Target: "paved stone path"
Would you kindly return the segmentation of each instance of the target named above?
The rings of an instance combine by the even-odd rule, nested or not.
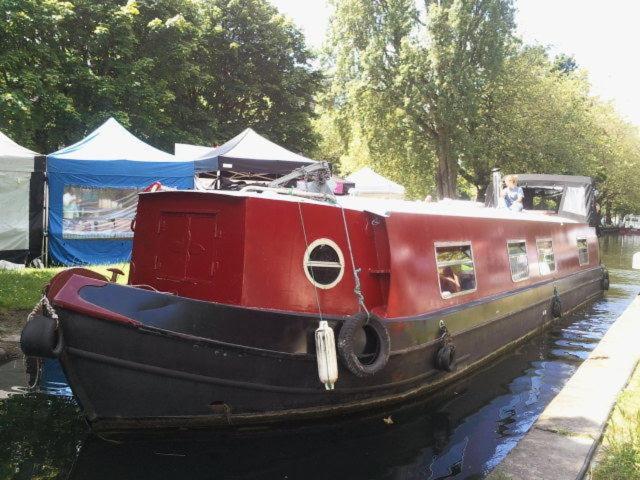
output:
[[[598,444],[618,395],[630,378],[640,358],[640,297],[636,297],[634,301],[612,325],[598,345],[581,365],[557,396],[552,400],[531,429],[492,474],[488,478],[520,480],[569,480],[580,478]]]

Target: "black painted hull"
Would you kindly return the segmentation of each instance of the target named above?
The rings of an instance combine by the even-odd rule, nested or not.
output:
[[[424,317],[395,319],[386,322],[391,338],[392,352],[388,363],[382,371],[370,378],[358,378],[341,365],[335,390],[327,392],[319,381],[312,341],[318,318],[280,312],[267,312],[220,306],[147,292],[144,306],[123,298],[132,288],[109,286],[120,299],[118,309],[146,324],[142,328],[94,318],[67,310],[60,311],[65,347],[60,359],[71,387],[94,428],[101,431],[153,428],[256,424],[293,421],[373,408],[421,394],[429,393],[463,375],[544,328],[552,320],[551,303],[555,287],[560,294],[564,313],[602,294],[602,270],[597,268],[557,280]],[[433,365],[440,319],[445,319],[458,353],[457,369],[452,372],[437,371]],[[261,324],[279,324],[279,338],[261,337]],[[251,345],[241,344],[241,337],[252,338]],[[109,302],[109,295],[105,295],[92,302]],[[339,328],[341,319],[329,319],[335,328]],[[162,305],[156,310],[145,308],[151,303]],[[219,324],[219,333],[209,327]]]

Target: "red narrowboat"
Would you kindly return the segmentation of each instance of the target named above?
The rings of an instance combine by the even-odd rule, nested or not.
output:
[[[282,188],[248,188],[242,191],[162,191],[140,194],[128,285],[120,285],[85,270],[71,269],[53,279],[44,298],[45,311],[27,323],[21,340],[26,354],[58,357],[73,391],[93,428],[104,431],[166,427],[261,424],[324,416],[386,404],[431,391],[459,377],[541,330],[557,317],[598,296],[608,287],[608,275],[600,263],[595,229],[588,224],[594,211],[592,183],[585,177],[522,176],[525,211],[517,212],[457,200],[431,203],[340,197]],[[555,199],[555,213],[534,210],[550,198]]]

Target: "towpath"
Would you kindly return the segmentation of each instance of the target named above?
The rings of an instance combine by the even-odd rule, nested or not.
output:
[[[26,320],[29,311],[17,310],[4,310],[3,308],[0,312],[0,362],[13,358],[17,358],[22,356],[19,345],[20,334]]]
[[[640,338],[640,296],[636,298],[610,328],[599,344],[582,364],[557,396],[552,400],[531,429],[491,475],[490,479],[528,480],[534,478],[539,480],[580,479],[584,476],[594,452],[598,445],[610,414],[619,393],[627,383],[640,357],[638,342]]]

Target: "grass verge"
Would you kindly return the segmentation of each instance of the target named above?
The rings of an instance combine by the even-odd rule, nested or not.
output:
[[[43,287],[59,272],[64,268],[59,268],[37,269],[27,268],[20,270],[0,270],[0,314],[4,311],[29,310],[37,303],[41,296]],[[113,266],[124,271],[125,275],[119,277],[118,283],[126,283],[128,275],[129,265],[118,264],[119,265],[106,265],[87,267],[92,270],[96,271],[110,278],[111,273],[106,270]]]
[[[602,447],[603,448],[602,457],[592,473],[591,480],[625,480],[640,479],[640,364],[636,368],[628,385],[620,395],[606,429]]]

